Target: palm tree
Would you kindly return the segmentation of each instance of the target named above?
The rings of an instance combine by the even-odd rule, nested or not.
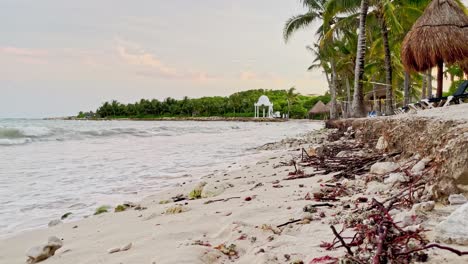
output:
[[[303,6],[309,10],[304,14],[296,15],[287,20],[283,30],[283,36],[286,43],[292,35],[294,33],[300,29],[306,28],[314,22],[319,20],[323,20],[323,16],[325,8],[326,0],[301,0]],[[318,35],[322,35],[324,30],[320,26],[316,33]]]
[[[358,43],[357,48],[355,70],[355,77],[354,90],[353,101],[352,106],[353,116],[358,117],[365,116],[364,98],[363,91],[363,83],[365,58],[366,48],[366,23],[367,15],[369,7],[369,0],[361,0],[360,16],[359,23]]]
[[[298,94],[294,91],[296,90],[295,87],[291,87],[287,92],[286,97],[287,95],[288,109],[288,119],[290,115],[290,104],[296,101]]]
[[[323,68],[329,88],[329,90],[331,97],[330,118],[334,119],[338,118],[337,107],[337,75],[335,59],[333,58],[334,54],[332,54],[331,50],[334,50],[334,47],[327,46],[327,48],[315,45],[315,49],[309,46],[305,47],[315,55],[315,59],[312,65],[307,70],[311,70],[319,68]]]

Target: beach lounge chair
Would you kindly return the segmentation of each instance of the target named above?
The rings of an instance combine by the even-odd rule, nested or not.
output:
[[[453,103],[457,104],[465,102],[463,101],[468,98],[468,79],[460,84],[458,88],[452,95],[447,97],[433,98],[421,100],[421,104],[431,108],[451,105],[449,104]]]

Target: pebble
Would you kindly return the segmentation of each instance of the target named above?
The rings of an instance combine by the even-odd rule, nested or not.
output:
[[[451,206],[452,205],[458,205],[465,204],[467,202],[467,198],[462,194],[451,194],[448,199]]]

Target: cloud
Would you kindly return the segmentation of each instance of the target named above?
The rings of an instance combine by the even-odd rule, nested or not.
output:
[[[151,54],[144,52],[140,52],[132,53],[126,49],[128,48],[122,46],[118,46],[117,49],[119,56],[127,63],[133,65],[141,66],[145,66],[149,67],[153,69],[163,77],[171,78],[175,78],[180,77],[180,75],[175,68],[172,68],[164,64],[163,62],[156,58]]]
[[[176,68],[168,65],[154,55],[145,51],[134,43],[119,41],[120,42],[116,49],[119,56],[126,64],[137,66],[136,73],[138,75],[146,77],[156,77],[168,79],[184,80],[188,80],[201,82],[212,81],[218,79],[216,76],[202,71],[181,69]]]
[[[2,54],[15,56],[26,57],[43,57],[48,55],[48,52],[44,50],[40,49],[30,49],[7,46],[5,47],[0,47],[0,53]]]

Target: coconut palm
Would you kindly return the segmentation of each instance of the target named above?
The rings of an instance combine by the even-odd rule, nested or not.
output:
[[[353,116],[358,117],[365,116],[364,97],[363,92],[363,85],[362,81],[364,76],[364,70],[366,47],[366,23],[367,15],[369,7],[369,0],[361,0],[359,24],[358,43],[357,48],[355,70],[355,76],[354,91],[352,107]]]
[[[309,26],[314,22],[323,20],[323,17],[326,0],[301,0],[303,6],[309,10],[304,14],[296,15],[287,20],[283,30],[283,36],[286,42],[287,42],[292,35],[294,33],[300,29],[303,29]],[[316,34],[321,35],[324,33],[322,27],[319,27],[316,32]]]
[[[290,115],[290,104],[295,102],[297,99],[298,95],[295,91],[296,89],[295,87],[291,87],[287,92],[286,97],[287,97],[288,109],[288,119]]]

